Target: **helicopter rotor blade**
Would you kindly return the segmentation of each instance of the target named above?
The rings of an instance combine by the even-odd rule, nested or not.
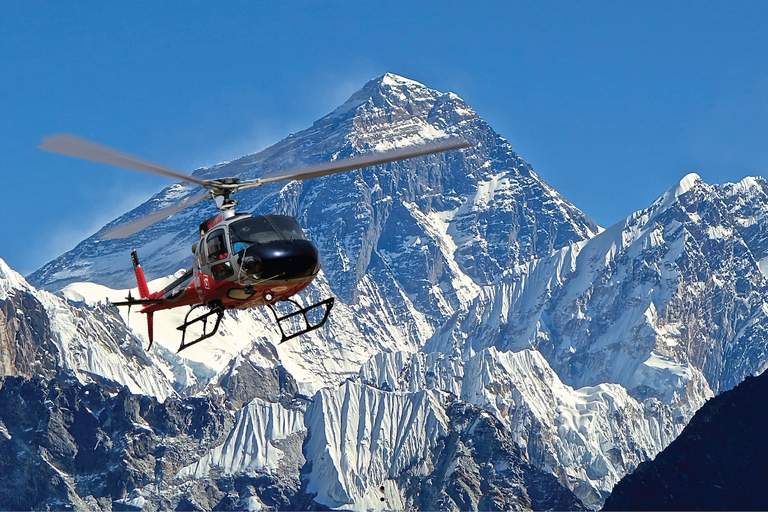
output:
[[[461,138],[449,138],[420,145],[394,149],[382,152],[311,166],[286,170],[266,174],[257,180],[262,184],[285,180],[301,180],[318,177],[391,162],[457,149],[470,147],[474,145]]]
[[[269,173],[256,179],[238,183],[237,179],[201,180],[187,174],[147,161],[126,153],[68,134],[61,134],[44,138],[39,148],[51,152],[185,181],[208,189],[203,192],[139,218],[111,228],[96,235],[102,239],[115,239],[127,237],[171,215],[207,198],[226,197],[231,193],[245,189],[259,187],[267,183],[285,180],[303,180],[401,160],[474,146],[464,139],[453,137],[415,146],[394,149],[378,153],[370,154],[322,164]]]
[[[205,187],[207,182],[178,171],[147,161],[126,153],[68,134],[61,134],[47,137],[42,140],[42,144],[38,147],[43,150],[51,152],[116,166],[185,181]]]
[[[120,224],[102,233],[97,234],[99,239],[114,239],[125,238],[167,217],[199,202],[212,197],[210,191],[204,191],[203,193],[192,196],[166,207],[134,220]]]

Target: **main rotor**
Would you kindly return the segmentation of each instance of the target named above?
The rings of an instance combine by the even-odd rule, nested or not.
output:
[[[236,177],[227,177],[205,180],[134,156],[69,134],[62,134],[44,138],[39,148],[51,152],[180,180],[200,186],[204,191],[140,218],[117,226],[100,234],[100,238],[125,238],[171,215],[205,199],[213,199],[218,209],[224,211],[232,209],[238,203],[230,196],[241,190],[256,188],[272,182],[287,180],[302,180],[441,152],[473,146],[464,139],[452,137],[414,146],[396,149],[305,167],[291,169],[269,173],[259,178],[242,181]]]

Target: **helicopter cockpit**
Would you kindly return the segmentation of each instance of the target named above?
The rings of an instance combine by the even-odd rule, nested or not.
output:
[[[225,225],[212,227],[200,245],[204,249],[197,254],[201,268],[209,268],[214,279],[217,283],[236,274],[245,280],[275,277],[302,277],[312,274],[316,274],[319,269],[316,250],[307,239],[295,218],[281,215],[269,215],[265,216],[244,216]],[[295,268],[282,268],[286,265],[293,265]]]

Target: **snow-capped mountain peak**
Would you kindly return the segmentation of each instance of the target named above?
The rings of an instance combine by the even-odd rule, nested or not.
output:
[[[0,321],[4,327],[0,333],[0,377],[16,375],[30,377],[36,375],[51,377],[65,375],[84,383],[104,379],[126,386],[133,392],[157,397],[161,400],[176,394],[172,382],[165,377],[141,349],[120,318],[110,309],[101,304],[88,307],[81,303],[74,303],[43,290],[37,290],[0,259]]]
[[[6,300],[11,293],[15,290],[29,291],[31,288],[23,277],[11,268],[0,257],[0,300]]]

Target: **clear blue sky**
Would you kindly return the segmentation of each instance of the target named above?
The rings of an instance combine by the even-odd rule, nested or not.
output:
[[[239,1],[219,2],[173,1],[153,2],[14,2],[4,4],[0,16],[0,161],[3,190],[0,258],[26,275],[169,183],[163,179],[40,152],[36,147],[43,136],[63,132],[74,133],[185,171],[262,149],[328,113],[371,78],[390,71],[463,97],[543,178],[600,224],[608,226],[647,204],[689,172],[696,172],[712,184],[768,173],[768,1],[689,2],[303,1],[285,2]]]

